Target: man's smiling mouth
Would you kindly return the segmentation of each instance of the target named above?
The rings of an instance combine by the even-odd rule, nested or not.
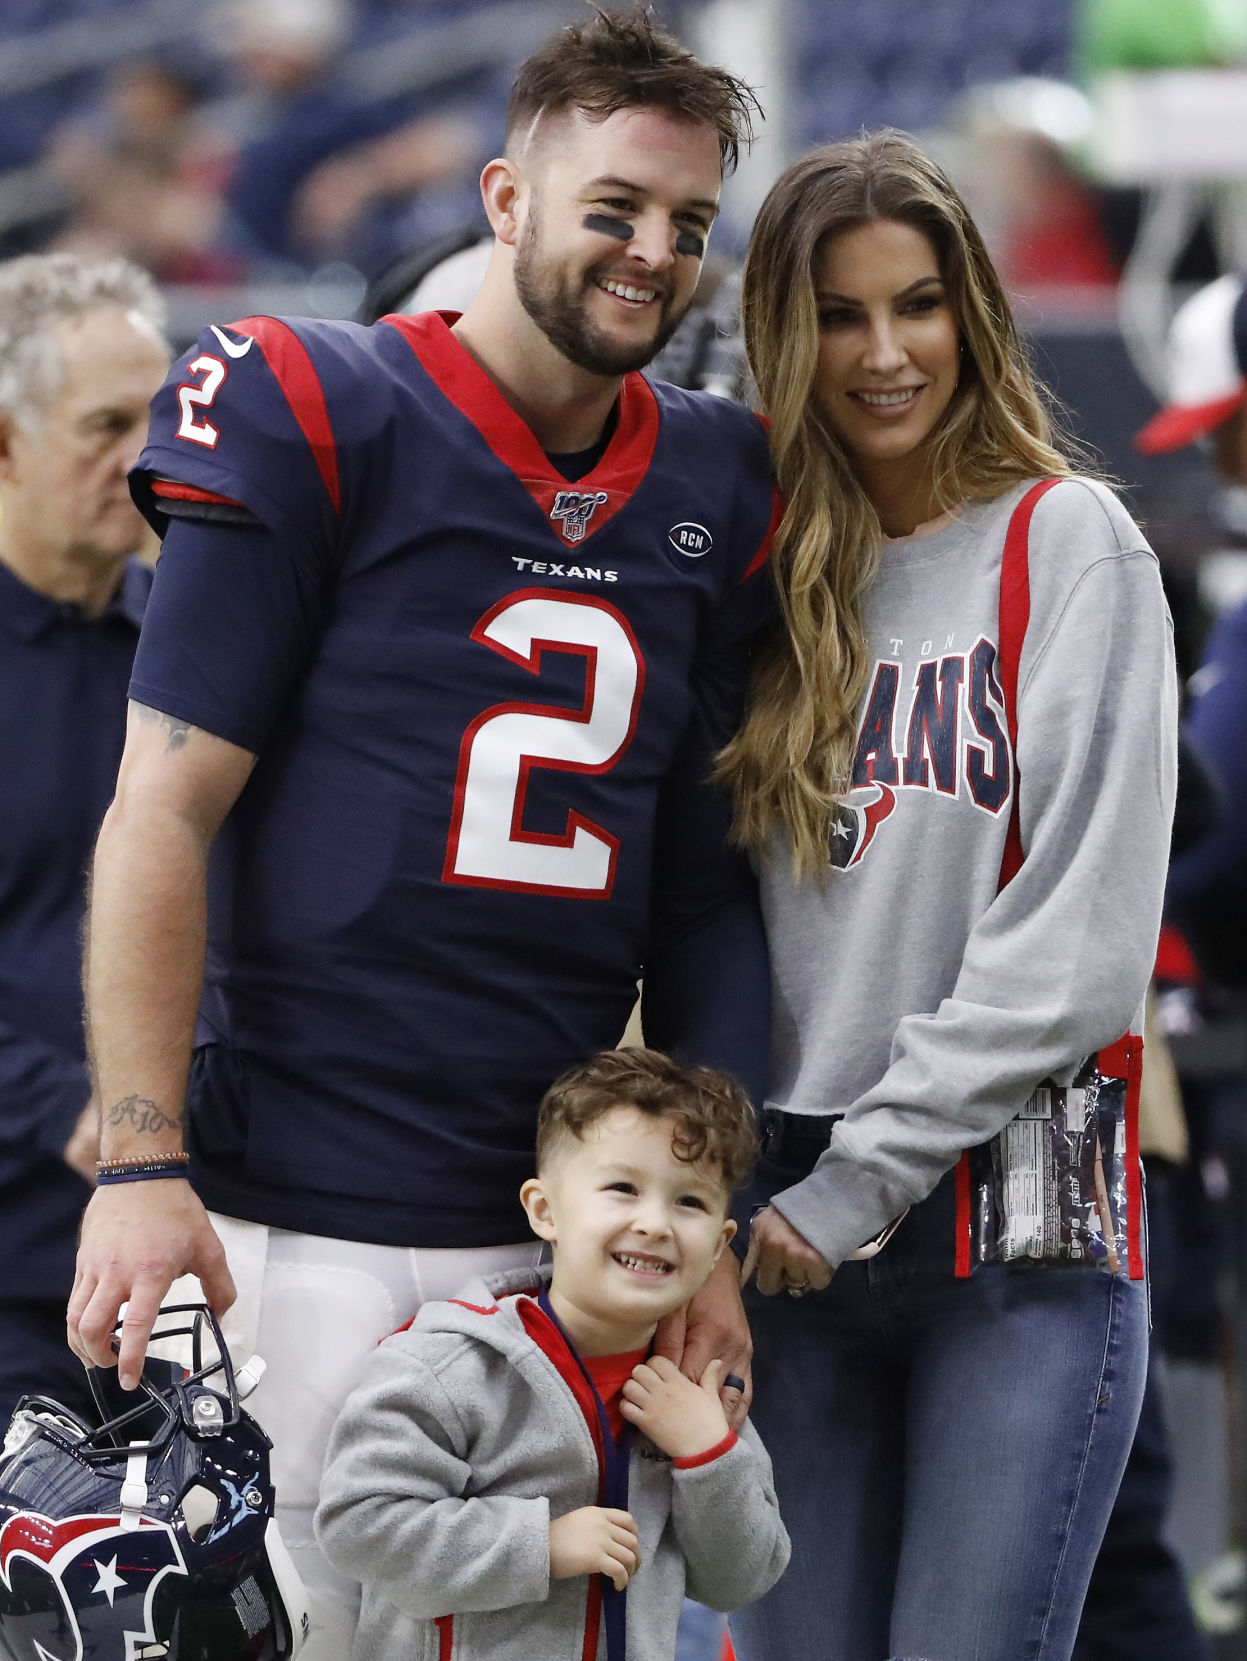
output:
[[[598,279],[597,287],[617,298],[636,304],[649,304],[658,298],[658,290],[628,284],[616,279]]]

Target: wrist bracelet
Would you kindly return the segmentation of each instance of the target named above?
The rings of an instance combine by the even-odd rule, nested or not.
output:
[[[188,1179],[188,1160],[186,1156],[140,1162],[118,1162],[97,1170],[97,1186],[128,1182],[174,1178]]]
[[[96,1160],[97,1171],[104,1171],[112,1169],[135,1169],[154,1164],[189,1163],[189,1155],[185,1150],[166,1153],[156,1152],[146,1156],[121,1156]]]

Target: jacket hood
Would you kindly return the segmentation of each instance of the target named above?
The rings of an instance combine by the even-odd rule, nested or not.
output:
[[[515,1360],[520,1353],[531,1348],[532,1341],[520,1314],[517,1301],[524,1297],[534,1302],[542,1290],[549,1286],[552,1270],[549,1264],[533,1269],[511,1270],[485,1277],[476,1277],[466,1283],[455,1299],[432,1301],[423,1305],[412,1322],[399,1332],[460,1335],[484,1343]]]

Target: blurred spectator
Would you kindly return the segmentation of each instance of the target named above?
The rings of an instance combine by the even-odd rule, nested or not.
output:
[[[1215,828],[1173,863],[1169,887],[1169,912],[1186,936],[1207,974],[1224,985],[1247,985],[1247,717],[1247,603],[1220,619],[1211,633],[1203,664],[1192,680],[1187,729],[1218,777],[1225,798]],[[1247,487],[1247,288],[1242,277],[1230,274],[1203,288],[1176,313],[1169,336],[1170,401],[1137,436],[1138,447],[1149,455],[1174,450],[1200,439],[1208,439],[1218,474],[1231,488]]]
[[[140,263],[162,281],[211,283],[236,281],[243,269],[240,257],[220,248],[224,215],[223,186],[227,175],[228,151],[198,120],[206,86],[201,76],[172,60],[149,59],[124,62],[107,78],[101,107],[60,130],[53,138],[46,166],[63,183],[71,205],[69,223],[56,238],[56,246],[90,257],[120,255]]]
[[[1029,75],[974,89],[961,98],[951,141],[959,147],[958,170],[969,200],[1009,288],[1027,294],[1053,288],[1113,286],[1117,283],[1121,267],[1101,221],[1104,194],[1071,161],[1092,125],[1093,111],[1085,95],[1071,85]]]
[[[441,231],[476,208],[475,175],[483,154],[478,124],[449,104],[435,109],[430,98],[404,94],[370,101],[356,85],[335,73],[336,59],[349,38],[352,15],[344,0],[227,0],[221,11],[221,38],[243,86],[229,124],[244,135],[227,195],[243,248],[255,258],[312,265],[345,258],[364,268],[395,250],[379,247],[373,219],[390,205],[459,182],[466,192],[445,224],[427,227]]]
[[[1238,1354],[1237,1411],[1241,1415],[1244,1393],[1243,1344],[1247,1331],[1247,1138],[1247,1010],[1240,992],[1247,978],[1247,604],[1225,613],[1212,627],[1200,667],[1188,680],[1187,730],[1221,787],[1219,810],[1211,829],[1173,859],[1166,915],[1182,930],[1209,980],[1173,994],[1182,1000],[1183,1022],[1172,1024],[1196,1158],[1175,1187],[1174,1220],[1183,1245],[1181,1292],[1159,1326],[1169,1354],[1189,1359],[1185,1388],[1200,1388],[1196,1374],[1203,1366],[1206,1412],[1225,1411],[1207,1386],[1222,1390],[1221,1361],[1227,1347]],[[1205,286],[1175,314],[1167,341],[1169,402],[1138,434],[1136,443],[1147,454],[1167,453],[1198,441],[1207,443],[1224,494],[1247,490],[1247,293],[1242,275],[1228,275]],[[1226,1628],[1242,1621],[1243,1567],[1241,1554],[1225,1550],[1243,1516],[1241,1465],[1217,1507],[1206,1472],[1196,1504],[1216,1511],[1222,1532],[1206,1542],[1195,1591],[1206,1618]]]
[[[94,1177],[98,1135],[84,1056],[79,961],[86,864],[114,783],[123,740],[126,687],[152,573],[131,556],[144,537],[144,523],[130,501],[126,476],[145,440],[148,403],[167,371],[162,302],[146,274],[119,260],[95,265],[60,254],[25,258],[0,269],[0,747],[5,808],[0,833],[0,1432],[21,1393],[40,1389],[72,1407],[89,1407],[83,1370],[66,1345],[63,1307],[72,1282],[78,1220]]]
[[[1057,286],[1099,287],[1116,285],[1121,269],[1102,225],[1100,193],[1074,170],[1059,147],[1044,134],[1013,134],[1003,164],[1009,171],[1014,210],[1007,221],[1000,254],[1001,273],[1011,288],[1029,292]]]

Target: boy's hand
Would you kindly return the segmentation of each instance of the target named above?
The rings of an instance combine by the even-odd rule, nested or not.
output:
[[[625,1418],[644,1432],[655,1444],[672,1458],[694,1457],[718,1445],[729,1433],[729,1424],[719,1399],[719,1382],[723,1364],[715,1358],[706,1365],[697,1384],[684,1376],[670,1359],[655,1354],[635,1368],[630,1379],[624,1384],[620,1411]]]
[[[636,1527],[631,1514],[623,1510],[590,1506],[569,1513],[550,1523],[550,1579],[555,1580],[596,1573],[606,1574],[619,1592],[624,1589],[639,1566],[639,1545]]]
[[[703,1288],[682,1308],[659,1322],[654,1340],[653,1353],[671,1358],[692,1381],[702,1377],[709,1359],[721,1361],[720,1397],[731,1427],[738,1430],[747,1413],[752,1393],[751,1368],[752,1342],[741,1298],[739,1265],[733,1253],[725,1249]],[[738,1380],[744,1383],[743,1391],[737,1387]]]

